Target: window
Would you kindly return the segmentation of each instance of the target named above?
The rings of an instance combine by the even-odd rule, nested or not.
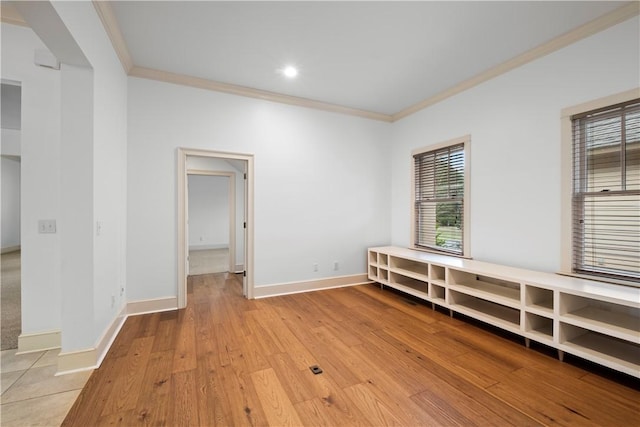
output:
[[[466,225],[468,221],[468,202],[465,198],[468,188],[468,175],[467,154],[469,138],[465,137],[425,150],[419,150],[413,153],[414,174],[413,239],[414,248],[432,250],[462,256],[468,256],[468,229]]]
[[[572,269],[574,273],[594,275],[636,281],[640,281],[640,98],[623,103],[571,116],[573,142],[572,147],[573,176],[572,185]]]

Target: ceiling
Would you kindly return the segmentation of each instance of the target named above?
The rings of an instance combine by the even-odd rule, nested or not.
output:
[[[400,118],[472,86],[638,14],[640,3],[606,1],[344,1],[93,1],[126,71],[131,75],[156,79],[391,121]],[[287,79],[281,72],[286,65],[295,65],[300,70],[297,79]],[[25,3],[11,2],[23,9]]]
[[[155,69],[390,115],[398,112],[502,63],[621,6],[623,2],[570,1],[566,2],[436,2],[360,2],[303,2],[118,1],[111,4],[134,65]],[[277,71],[288,64],[296,65],[301,72],[296,79],[287,79]]]

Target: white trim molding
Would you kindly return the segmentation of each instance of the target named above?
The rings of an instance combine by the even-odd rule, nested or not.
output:
[[[134,64],[111,5],[106,1],[97,1],[93,0],[92,3],[99,17],[117,55],[121,63],[126,74],[128,74],[134,66]]]
[[[236,85],[148,68],[137,66],[132,58],[123,36],[112,8],[109,2],[93,0],[92,2],[119,59],[126,73],[131,76],[194,87],[292,105],[387,122],[394,122],[487,81],[518,67],[627,20],[640,14],[640,1],[631,1],[607,14],[601,16],[507,61],[453,86],[422,101],[391,115],[353,108]],[[0,14],[3,22],[25,26],[30,26],[14,8],[3,3]]]
[[[314,291],[372,283],[372,281],[368,279],[367,274],[360,274],[334,277],[296,282],[290,282],[277,284],[258,286],[254,287],[254,296],[256,299]]]
[[[16,251],[21,250],[21,246],[19,245],[15,246],[12,246],[3,248],[0,250],[0,254],[4,254]]]
[[[175,310],[178,310],[177,297],[167,297],[161,298],[134,301],[127,303],[126,310],[127,316],[144,314]]]
[[[37,333],[21,334],[18,337],[18,349],[17,354],[22,354],[60,348],[61,346],[61,330],[53,330],[51,331],[41,332]]]
[[[392,123],[460,93],[505,73],[542,57],[627,20],[636,16],[640,13],[640,1],[631,1],[611,12],[582,25],[549,41],[500,64],[437,94],[392,115]]]
[[[212,80],[143,67],[135,66],[129,72],[130,76],[137,77],[169,83],[236,95],[308,108],[349,115],[387,122],[392,122],[392,116],[385,114],[352,108],[305,98],[298,97],[242,86],[219,82]]]
[[[95,369],[99,367],[98,360],[98,352],[97,348],[89,348],[87,349],[61,353],[58,355],[58,359],[56,376],[85,371]]]
[[[29,27],[29,25],[18,11],[13,5],[8,2],[3,1],[0,6],[0,14],[1,22],[20,26]]]
[[[127,306],[124,304],[119,313],[108,326],[105,330],[103,334],[98,340],[95,347],[69,352],[63,352],[58,355],[57,371],[56,376],[76,372],[84,371],[98,368],[101,364],[127,318]]]

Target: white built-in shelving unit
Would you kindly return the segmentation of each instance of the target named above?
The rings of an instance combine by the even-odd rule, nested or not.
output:
[[[523,336],[528,347],[531,340],[556,348],[561,360],[565,352],[640,378],[640,288],[509,267],[478,261],[396,247],[378,247],[368,249],[368,277],[382,286],[388,286],[450,310],[451,315],[456,312]]]

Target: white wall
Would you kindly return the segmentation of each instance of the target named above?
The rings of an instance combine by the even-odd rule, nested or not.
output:
[[[23,334],[62,330],[62,351],[67,352],[94,347],[125,302],[126,296],[120,294],[120,288],[126,284],[126,156],[127,80],[123,70],[92,4],[88,2],[52,2],[57,14],[93,67],[79,70],[63,65],[61,72],[33,65],[33,51],[46,48],[31,29],[2,24],[2,78],[19,82],[22,86],[22,286]],[[59,231],[55,234],[37,234],[37,219],[57,219]],[[99,237],[94,231],[98,220],[103,224]],[[65,88],[61,87],[62,73],[67,73]],[[77,105],[86,105],[86,109],[77,110]],[[76,86],[72,80],[78,78]]]
[[[46,48],[31,29],[2,23],[1,28],[2,59],[1,78],[22,83],[21,138],[21,196],[22,298],[22,333],[26,334],[61,329],[61,299],[59,234],[38,234],[37,225],[39,219],[58,219],[60,215],[60,124],[61,120],[60,109],[60,71],[34,66],[33,60],[34,50]],[[3,138],[7,134],[3,129]]]
[[[6,249],[15,248],[20,246],[20,159],[16,157],[10,158],[3,155],[1,158],[1,233],[1,249]]]
[[[230,232],[229,203],[229,176],[188,175],[188,182],[189,247],[189,249],[202,249],[228,248]]]
[[[467,134],[471,134],[471,254],[475,259],[547,271],[558,271],[560,267],[560,181],[560,112],[564,108],[637,87],[640,83],[640,69],[639,21],[637,17],[544,57],[426,109],[394,124],[392,140],[392,239],[394,245],[407,246],[410,241],[410,162],[412,149],[427,146]]]
[[[126,204],[127,78],[100,20],[91,2],[63,2],[52,2],[58,14],[82,51],[91,64],[93,76],[92,87],[91,138],[92,150],[84,150],[77,160],[88,163],[91,183],[90,207],[79,212],[74,210],[74,206],[64,206],[66,216],[73,214],[88,229],[82,237],[84,243],[88,238],[92,257],[89,283],[83,284],[90,289],[75,294],[69,290],[64,297],[65,318],[63,333],[63,351],[91,347],[95,345],[126,301],[126,293],[121,293],[121,288],[126,288]],[[80,311],[81,304],[90,306],[81,317],[90,325],[86,335],[82,331],[86,326],[77,324],[77,316],[67,313],[66,309]],[[99,235],[97,231],[98,221],[100,225]],[[66,258],[63,262],[73,262]]]
[[[136,179],[128,181],[128,269],[129,297],[133,300],[172,296],[177,294],[176,164],[177,147],[183,147],[251,154],[255,154],[255,286],[361,273],[365,273],[365,251],[368,246],[389,243],[389,211],[388,124],[368,120],[136,78],[129,78],[129,175],[136,173]],[[332,271],[333,260],[341,262],[340,270]],[[313,272],[313,263],[319,264],[319,272]]]

